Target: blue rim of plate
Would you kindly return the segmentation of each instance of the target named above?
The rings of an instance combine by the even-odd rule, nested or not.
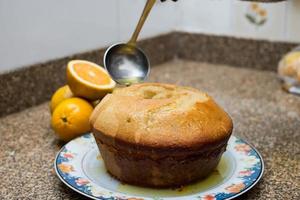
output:
[[[245,175],[246,179],[244,179],[244,176],[240,177],[240,178],[246,180],[240,184],[244,184],[244,187],[240,191],[224,193],[225,192],[215,193],[211,193],[210,195],[208,191],[197,194],[177,197],[158,197],[140,196],[130,195],[125,193],[113,191],[107,189],[97,185],[97,189],[103,190],[103,195],[95,196],[90,193],[88,184],[76,184],[82,177],[69,177],[68,170],[72,170],[67,168],[63,170],[60,168],[58,166],[69,159],[71,154],[67,157],[65,156],[68,152],[66,147],[71,143],[82,138],[90,140],[91,144],[94,140],[92,133],[88,133],[71,141],[66,144],[60,149],[55,158],[54,163],[54,168],[57,175],[62,182],[70,188],[75,191],[84,196],[97,200],[163,200],[186,199],[209,200],[218,200],[233,199],[245,193],[254,187],[259,181],[262,177],[264,172],[264,163],[262,157],[258,151],[250,144],[244,140],[239,138],[235,136],[231,136],[230,140],[235,140],[234,142],[238,144],[233,148],[240,147],[238,151],[247,153],[246,157],[247,156],[254,156],[258,161],[253,167],[248,169],[248,171],[243,171],[244,173],[251,172],[253,173],[250,175]],[[239,190],[238,184],[234,184],[227,188],[231,190]],[[224,183],[220,184],[224,186]],[[203,193],[205,193],[204,197]],[[91,137],[93,140],[92,142]]]

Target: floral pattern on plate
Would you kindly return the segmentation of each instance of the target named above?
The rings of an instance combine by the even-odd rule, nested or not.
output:
[[[181,196],[152,196],[153,193],[142,195],[136,195],[129,191],[118,191],[118,185],[122,185],[119,181],[113,180],[107,181],[109,176],[99,172],[100,182],[103,177],[103,185],[94,180],[99,177],[92,177],[86,173],[84,168],[85,162],[89,162],[90,159],[84,158],[89,154],[94,157],[95,162],[101,163],[103,162],[99,153],[94,139],[92,134],[87,134],[83,136],[71,141],[60,150],[56,157],[54,165],[57,175],[67,186],[83,195],[84,195],[93,199],[108,200],[163,200],[167,199],[188,200],[192,199],[203,200],[216,200],[231,199],[238,196],[252,188],[259,180],[262,176],[264,168],[263,161],[259,153],[251,146],[243,140],[233,136],[229,140],[226,153],[231,156],[231,172],[223,179],[221,183],[215,185],[207,190]],[[87,165],[90,167],[94,165],[98,168],[95,164],[92,163]]]

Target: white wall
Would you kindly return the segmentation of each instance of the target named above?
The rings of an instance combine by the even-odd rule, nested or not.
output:
[[[73,54],[103,47],[119,41],[127,41],[133,31],[146,0],[23,0],[0,0],[0,73],[32,64],[66,56]],[[258,4],[260,10],[265,11],[264,16],[265,22],[262,26],[250,22],[245,15],[253,13],[251,9],[252,3],[235,0],[179,0],[176,4],[170,1],[165,3],[157,3],[145,25],[140,38],[144,38],[175,30],[222,35],[226,35],[282,41],[300,42],[300,0],[290,0],[286,2],[273,4]]]
[[[231,0],[224,0],[226,1],[218,0],[183,0],[178,2],[179,6],[181,9],[181,21],[178,30],[191,32],[212,33],[221,35],[228,34],[230,31]]]
[[[160,33],[164,33],[169,32],[175,29],[179,25],[180,21],[180,17],[177,13],[179,12],[179,6],[175,3],[174,3],[169,0],[169,2],[161,3],[157,0],[158,1],[156,5],[152,10],[141,32],[141,38],[145,38],[150,37],[156,35]],[[120,36],[119,38],[123,41],[127,41],[131,36],[132,32],[133,32],[138,21],[145,4],[145,0],[119,0],[119,4],[120,28]]]
[[[257,3],[234,0],[179,0],[178,5],[182,9],[182,14],[180,26],[176,29],[183,31],[206,33],[220,35],[226,35],[242,37],[280,41],[300,42],[300,0],[292,0],[276,3]],[[247,16],[248,15],[253,16],[258,23],[252,23]],[[265,23],[259,24],[260,20],[265,20]],[[258,14],[258,13],[262,13],[263,17]]]
[[[18,0],[0,0],[0,72],[11,70],[28,65],[53,59],[62,57],[73,54],[103,47],[119,41],[128,40],[141,13],[145,0],[26,0],[22,1]],[[176,9],[175,4],[171,2],[166,3],[158,3],[154,9],[145,25],[145,28],[141,34],[141,38],[147,37],[170,31],[176,26],[177,19],[172,17]]]

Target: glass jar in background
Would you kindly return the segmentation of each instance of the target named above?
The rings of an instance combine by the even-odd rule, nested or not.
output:
[[[295,94],[300,95],[300,46],[298,46],[295,48],[290,52],[285,55],[280,61],[278,67],[278,71],[279,77],[282,81],[283,85],[283,89],[291,93]]]

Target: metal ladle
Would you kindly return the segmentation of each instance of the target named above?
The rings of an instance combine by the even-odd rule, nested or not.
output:
[[[150,71],[150,64],[148,58],[142,50],[136,46],[136,42],[139,34],[145,21],[151,10],[156,1],[157,0],[147,0],[146,4],[143,11],[142,15],[131,38],[128,43],[118,43],[111,46],[107,49],[104,55],[104,66],[112,78],[118,83],[124,85],[129,85],[143,81],[148,75]]]

